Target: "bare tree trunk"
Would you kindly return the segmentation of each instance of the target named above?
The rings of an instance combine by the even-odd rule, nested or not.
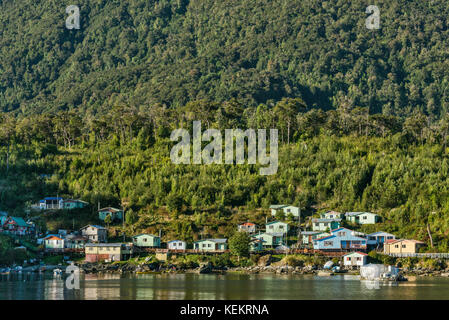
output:
[[[10,141],[8,141],[7,152],[6,162],[7,168],[7,173],[9,172],[9,168],[10,156]]]
[[[433,248],[433,240],[430,229],[430,225],[428,223],[427,226],[427,230],[430,240],[431,248]]]

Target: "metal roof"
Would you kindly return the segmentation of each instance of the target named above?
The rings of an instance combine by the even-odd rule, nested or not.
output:
[[[121,243],[89,243],[84,245],[86,246],[84,247],[119,247],[127,244]]]

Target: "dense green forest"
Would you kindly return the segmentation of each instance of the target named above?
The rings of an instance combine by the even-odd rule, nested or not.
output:
[[[424,1],[413,0],[375,1],[381,12],[381,30],[365,29],[367,1],[315,0],[204,1],[200,0],[80,0],[81,30],[65,29],[65,3],[49,0],[0,1],[0,210],[24,216],[28,207],[42,197],[52,195],[81,198],[92,204],[88,209],[70,216],[67,212],[47,217],[46,228],[53,229],[97,221],[95,207],[126,203],[126,230],[129,234],[162,231],[164,235],[190,240],[203,236],[231,236],[237,223],[250,220],[263,225],[270,203],[289,203],[302,207],[306,219],[318,212],[329,209],[344,211],[373,211],[383,216],[383,223],[375,226],[363,226],[363,231],[386,230],[399,236],[429,241],[427,225],[431,231],[436,249],[449,251],[449,197],[448,182],[449,160],[449,73],[449,8],[446,0]],[[258,165],[175,165],[170,162],[171,130],[182,127],[191,130],[193,120],[201,120],[204,128],[279,129],[279,171],[273,176],[260,176]],[[121,225],[113,225],[110,232],[120,234]]]
[[[93,205],[82,215],[67,213],[71,227],[73,217],[78,226],[88,221],[96,222],[96,204],[117,206],[124,202],[127,206],[126,228],[129,233],[163,231],[164,235],[193,240],[201,236],[230,236],[238,223],[251,220],[263,225],[270,203],[291,203],[303,207],[305,225],[312,214],[329,209],[344,211],[373,211],[383,216],[383,223],[373,226],[364,226],[363,231],[386,230],[398,235],[428,241],[426,226],[430,226],[435,245],[442,250],[449,250],[449,192],[448,188],[449,152],[447,141],[449,130],[449,116],[437,122],[430,122],[429,117],[419,112],[406,118],[382,115],[369,115],[366,109],[330,111],[307,107],[301,99],[283,99],[272,108],[265,105],[248,107],[233,101],[222,103],[196,101],[175,110],[162,107],[142,110],[131,107],[115,107],[104,115],[93,118],[69,111],[23,117],[3,115],[0,124],[1,139],[0,160],[0,208],[21,216],[28,205],[47,195],[82,198]],[[276,175],[259,176],[258,165],[174,165],[170,160],[170,149],[176,143],[170,140],[171,129],[182,127],[191,129],[193,120],[200,120],[210,128],[278,128],[280,138],[279,169]],[[57,228],[57,219],[52,217],[50,226]],[[121,228],[113,224],[112,234]]]
[[[247,106],[257,106],[260,102],[272,106],[284,97],[300,97],[309,105],[326,109],[366,107],[370,112],[388,115],[408,115],[418,110],[438,119],[449,110],[449,51],[448,8],[446,0],[423,1],[419,0],[374,1],[380,7],[381,29],[372,31],[365,28],[367,2],[359,0],[303,0],[299,1],[281,0],[206,1],[202,0],[80,0],[76,2],[81,11],[81,30],[65,29],[65,3],[51,0],[2,0],[0,6],[0,110],[21,112],[27,114],[48,111],[76,109],[89,113],[102,112],[115,105],[129,105],[147,107],[157,104],[180,107],[191,101],[205,99],[220,102],[239,99]]]

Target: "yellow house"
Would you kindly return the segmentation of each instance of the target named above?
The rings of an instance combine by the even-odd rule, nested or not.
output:
[[[384,243],[384,253],[387,254],[407,254],[418,253],[419,249],[420,248],[426,246],[425,242],[420,241],[416,240],[403,239],[399,239],[397,240],[388,240],[388,241]]]
[[[120,261],[125,260],[129,258],[132,252],[132,248],[128,245],[121,243],[90,243],[85,245],[85,260],[88,262],[111,261]]]

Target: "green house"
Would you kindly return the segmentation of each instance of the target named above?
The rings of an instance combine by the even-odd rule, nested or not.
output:
[[[289,225],[286,223],[278,221],[274,221],[266,224],[266,232],[269,233],[283,233],[287,234],[289,229]]]
[[[133,244],[138,247],[148,247],[159,248],[161,244],[160,237],[150,234],[140,234],[133,237]]]
[[[194,248],[195,250],[208,251],[220,251],[227,250],[227,239],[206,239],[204,240],[196,241],[194,244]]]
[[[101,209],[98,211],[99,215],[99,219],[103,221],[104,221],[107,216],[110,215],[113,221],[119,220],[120,222],[123,218],[123,212],[122,210],[110,207],[105,208]]]
[[[257,252],[263,250],[263,240],[255,238],[252,238],[250,244],[250,252]]]
[[[278,233],[280,232],[276,233],[262,233],[253,237],[256,239],[258,239],[262,241],[262,245],[265,247],[272,247],[282,245],[284,244],[283,238],[284,240],[284,233]]]
[[[68,200],[64,200],[63,203],[63,209],[69,209],[67,210],[82,208],[86,207],[88,204],[87,202],[80,200],[75,200],[72,199]]]
[[[346,220],[353,223],[362,224],[375,224],[379,222],[381,220],[379,215],[373,213],[367,212],[349,212],[347,213],[346,214]]]
[[[328,231],[336,229],[341,227],[341,219],[312,219],[312,230],[315,231]]]

